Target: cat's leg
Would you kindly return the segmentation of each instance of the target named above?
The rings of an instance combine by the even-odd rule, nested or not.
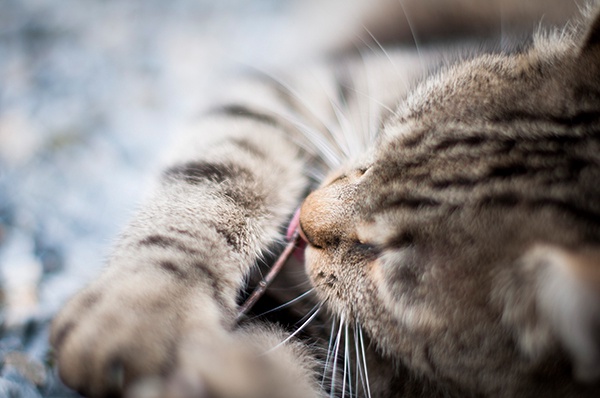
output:
[[[231,112],[231,108],[205,116],[184,138],[175,152],[176,160],[166,167],[155,191],[123,234],[102,276],[70,301],[54,321],[51,338],[62,379],[70,386],[92,396],[104,396],[120,392],[134,381],[153,376],[166,379],[182,375],[188,379],[195,377],[215,396],[234,397],[237,391],[216,391],[222,384],[214,375],[220,373],[225,375],[243,365],[257,373],[261,368],[252,363],[258,353],[275,340],[279,332],[265,330],[235,331],[236,297],[258,255],[280,237],[278,230],[295,208],[306,185],[300,153],[285,137],[285,129],[274,118],[248,109],[244,112]],[[307,397],[316,396],[314,383],[310,376],[310,358],[290,345],[278,348],[282,353],[262,358],[267,363],[281,357],[287,367],[269,365],[278,370],[281,382],[287,378],[281,372],[300,375],[290,382]],[[296,368],[289,367],[291,356],[298,359]]]

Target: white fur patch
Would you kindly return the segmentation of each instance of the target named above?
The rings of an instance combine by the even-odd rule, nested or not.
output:
[[[542,315],[549,324],[553,332],[573,359],[575,376],[582,381],[592,381],[600,377],[600,337],[598,333],[600,329],[600,292],[589,279],[585,278],[586,273],[581,271],[582,264],[588,261],[586,257],[553,247],[543,246],[534,249],[530,255],[535,258],[535,262],[543,267],[536,282],[537,288],[537,304]],[[589,259],[596,262],[596,272],[600,270],[600,259]],[[591,266],[591,262],[583,266]]]

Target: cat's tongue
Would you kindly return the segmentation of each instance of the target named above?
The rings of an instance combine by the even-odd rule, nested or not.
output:
[[[298,208],[295,213],[288,227],[286,235],[286,239],[289,241],[294,238],[295,231],[300,231],[300,208]],[[302,262],[304,261],[304,251],[306,247],[306,241],[303,239],[298,239],[296,247],[293,253],[294,257],[298,260]]]

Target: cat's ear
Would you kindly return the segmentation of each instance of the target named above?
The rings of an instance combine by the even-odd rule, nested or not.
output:
[[[588,23],[583,37],[583,41],[581,45],[581,53],[585,55],[585,54],[600,53],[600,2],[599,5],[592,9],[588,18]]]
[[[521,304],[534,306],[524,312],[531,315],[531,319],[521,319],[522,324],[529,324],[529,329],[521,329],[521,346],[526,350],[544,352],[550,345],[558,343],[571,357],[575,379],[584,382],[592,382],[600,379],[600,248],[575,251],[549,245],[539,245],[530,249],[520,260],[521,270],[531,280],[522,287],[530,292],[521,292],[525,297],[529,296],[530,300],[522,300]]]

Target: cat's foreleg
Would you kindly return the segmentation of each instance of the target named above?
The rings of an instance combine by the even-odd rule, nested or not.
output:
[[[240,331],[235,331],[236,297],[257,256],[279,237],[278,229],[294,210],[306,185],[299,153],[286,139],[284,129],[272,118],[250,110],[237,116],[229,112],[214,112],[204,118],[184,136],[174,153],[173,161],[166,167],[154,192],[125,231],[100,278],[76,296],[56,318],[52,330],[51,341],[55,351],[61,377],[69,385],[92,396],[103,396],[117,392],[140,378],[154,377],[169,379],[175,374],[208,376],[202,383],[211,383],[208,373],[233,371],[231,360],[237,365],[251,360],[264,344],[245,344]],[[248,341],[270,339],[279,332],[263,330],[247,334]],[[233,392],[213,392],[217,396],[232,396]],[[313,387],[304,386],[308,397]],[[311,384],[309,379],[296,382]]]

